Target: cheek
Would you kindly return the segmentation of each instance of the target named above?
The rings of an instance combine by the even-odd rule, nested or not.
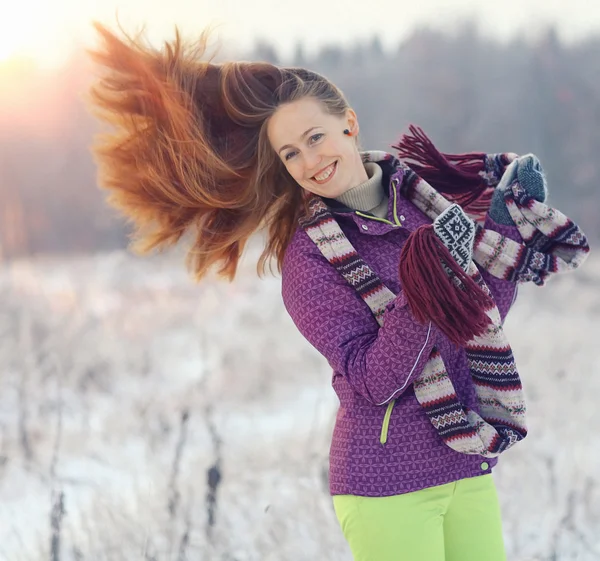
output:
[[[303,167],[299,160],[295,160],[287,164],[286,168],[288,172],[294,180],[299,181],[303,180]]]
[[[345,159],[352,159],[356,152],[356,145],[352,143],[348,143],[341,147],[341,150]]]
[[[353,147],[348,143],[336,141],[331,140],[324,148],[327,156],[331,158],[337,157],[337,158],[341,157],[343,161],[348,161],[352,156],[353,151]]]

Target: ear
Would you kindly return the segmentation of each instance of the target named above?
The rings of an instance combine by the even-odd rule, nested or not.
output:
[[[360,129],[357,116],[355,112],[351,107],[346,110],[346,119],[347,127],[351,132],[352,136],[356,137],[358,134]]]

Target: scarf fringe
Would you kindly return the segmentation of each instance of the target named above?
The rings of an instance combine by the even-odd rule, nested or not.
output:
[[[430,321],[439,327],[455,345],[464,346],[466,342],[484,333],[491,322],[485,311],[495,306],[492,299],[456,262],[448,250],[435,234],[431,224],[420,227],[409,236],[402,249],[399,267],[399,277],[411,311],[417,321],[425,325]],[[450,271],[452,278],[448,274],[445,267]]]
[[[489,187],[482,175],[485,170],[486,153],[480,152],[461,154],[447,154],[439,152],[435,147],[433,143],[420,127],[409,125],[409,134],[404,134],[393,148],[398,150],[398,156],[406,161],[415,172],[438,191],[448,196],[450,200],[459,204],[467,211],[469,206],[478,201],[480,197],[485,197]],[[478,202],[479,206],[485,205],[486,199]]]

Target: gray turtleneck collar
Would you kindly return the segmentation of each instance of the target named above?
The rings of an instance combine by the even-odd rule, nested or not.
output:
[[[364,212],[368,212],[380,218],[387,218],[388,214],[388,197],[382,184],[383,173],[381,167],[377,164],[372,162],[368,162],[364,164],[368,179],[359,185],[348,190],[336,198],[336,200],[352,209]]]

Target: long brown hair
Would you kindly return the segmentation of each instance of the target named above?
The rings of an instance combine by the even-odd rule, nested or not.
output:
[[[259,275],[274,257],[280,272],[285,251],[297,226],[298,219],[306,210],[304,192],[291,177],[269,143],[266,133],[268,120],[280,105],[308,96],[321,100],[329,113],[341,115],[349,108],[343,93],[324,77],[305,69],[280,67],[264,62],[229,62],[217,64],[205,59],[209,35],[206,30],[196,42],[185,44],[176,29],[175,39],[159,51],[147,46],[141,36],[120,38],[100,24],[94,24],[101,37],[101,46],[89,53],[103,72],[89,93],[93,112],[114,128],[111,132],[99,135],[94,147],[100,186],[109,191],[108,202],[121,211],[135,226],[132,249],[141,254],[175,245],[185,235],[192,236],[185,260],[188,267],[198,281],[215,265],[220,275],[230,280],[234,279],[239,259],[249,238],[259,230],[266,230],[266,245],[258,263]]]

